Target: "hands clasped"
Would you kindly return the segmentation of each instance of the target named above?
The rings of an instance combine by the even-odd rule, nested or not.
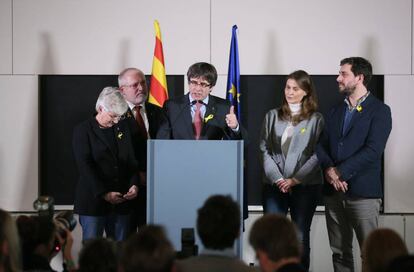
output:
[[[278,181],[275,183],[278,187],[279,189],[282,193],[286,193],[290,192],[292,187],[298,184],[298,183],[295,179],[289,178],[287,179],[282,179]]]
[[[348,185],[347,182],[341,180],[339,176],[339,173],[336,167],[330,167],[325,170],[325,177],[328,183],[332,185],[335,189],[337,191],[341,191],[345,193],[348,189]]]
[[[125,201],[134,199],[137,196],[138,192],[138,188],[136,185],[132,185],[126,194],[123,194],[119,192],[109,192],[104,195],[104,199],[112,204],[119,204],[125,202]]]

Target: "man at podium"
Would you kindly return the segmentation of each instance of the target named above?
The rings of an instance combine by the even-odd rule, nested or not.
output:
[[[241,127],[234,112],[234,108],[225,100],[210,94],[217,81],[217,72],[214,66],[208,63],[202,62],[192,64],[187,73],[189,92],[185,95],[170,99],[165,102],[163,108],[164,115],[161,122],[157,135],[157,139],[185,139],[208,140],[219,140],[223,139],[232,140],[241,140],[246,134]]]

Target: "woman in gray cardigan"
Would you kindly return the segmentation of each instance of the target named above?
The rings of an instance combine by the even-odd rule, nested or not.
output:
[[[283,105],[279,108],[270,110],[266,115],[262,127],[260,145],[261,160],[264,171],[264,213],[280,213],[286,215],[289,209],[292,219],[299,228],[303,247],[302,263],[305,269],[309,269],[310,242],[309,237],[310,227],[320,194],[323,181],[315,151],[319,136],[323,128],[323,116],[317,112],[317,102],[316,95],[311,78],[305,71],[299,70],[288,75],[284,93]]]

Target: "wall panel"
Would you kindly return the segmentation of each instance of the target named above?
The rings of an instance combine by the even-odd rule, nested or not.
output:
[[[271,1],[267,0],[249,1],[230,0],[226,1],[212,0],[212,62],[217,65],[219,73],[227,73],[227,69],[232,25],[237,24],[239,28],[239,46],[241,74],[287,74],[296,69],[304,69],[313,74],[337,74],[340,59],[354,55],[360,55],[372,60],[375,74],[411,74],[411,0],[388,1],[384,0],[368,0],[364,1],[352,0],[343,2],[322,0],[310,1],[297,0],[289,1]]]
[[[0,74],[12,74],[12,0],[0,0]]]
[[[210,48],[210,19],[209,0],[193,1],[189,0],[171,1],[164,0],[158,1],[145,0],[141,1],[128,0],[122,1],[110,0],[106,1],[94,0],[83,1],[43,0],[34,1],[28,0],[14,1],[14,61],[15,73],[22,74],[115,74],[125,67],[130,66],[141,67],[145,73],[150,73],[155,42],[155,36],[153,23],[156,18],[160,22],[163,41],[167,74],[183,74],[189,65],[198,60],[209,60]]]
[[[37,89],[38,85],[37,77],[33,76],[0,76],[0,107],[2,110],[0,117],[0,122],[2,125],[0,141],[0,207],[6,210],[13,211],[26,211],[33,210],[32,204],[38,193],[38,93]]]
[[[405,241],[410,254],[414,254],[414,231],[413,233],[414,227],[414,215],[406,215],[405,218]]]
[[[385,76],[384,83],[384,100],[391,108],[393,124],[392,130],[386,147],[384,161],[384,199],[384,206],[385,212],[402,213],[414,213],[414,199],[413,197],[414,187],[412,170],[414,158],[413,133],[414,133],[412,117],[414,113],[412,105],[414,98],[414,76]]]

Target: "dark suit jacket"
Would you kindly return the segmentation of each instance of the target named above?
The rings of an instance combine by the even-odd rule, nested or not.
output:
[[[118,150],[113,150],[104,135],[95,118],[93,117],[75,127],[73,138],[73,149],[80,176],[77,185],[75,195],[74,209],[77,214],[94,216],[105,215],[112,211],[119,214],[124,214],[129,213],[130,200],[121,204],[113,205],[103,199],[103,194],[112,191],[126,193],[132,185],[138,185],[137,173],[138,169],[138,163],[135,158],[131,142],[129,129],[127,127],[121,128],[117,125],[108,129],[113,129],[115,133]]]
[[[189,98],[189,94],[172,99],[165,102],[163,108],[163,118],[161,122],[159,130],[157,134],[157,139],[195,139],[195,136],[192,122],[191,109]],[[225,139],[238,140],[243,138],[247,135],[245,131],[240,124],[240,129],[238,133],[233,132],[226,124],[225,119],[226,114],[228,114],[230,109],[230,103],[223,99],[210,95],[208,104],[206,107],[203,126],[201,133],[200,140],[218,140]],[[207,119],[210,115],[211,119]]]
[[[147,145],[147,139],[143,137],[139,132],[138,125],[131,110],[128,109],[125,120],[120,123],[121,128],[125,125],[127,125],[131,133],[131,136],[134,149],[135,155],[139,163],[140,171],[146,172]],[[149,134],[151,139],[155,139],[157,134],[158,129],[160,125],[160,122],[162,114],[162,108],[159,107],[150,103],[146,102],[145,105],[146,112],[149,124]]]
[[[317,149],[318,158],[323,169],[334,166],[338,169],[341,175],[340,178],[348,183],[348,188],[347,195],[353,197],[379,198],[383,196],[381,181],[381,159],[389,135],[391,131],[392,125],[391,112],[389,107],[370,94],[361,105],[360,111],[355,112],[345,133],[342,133],[343,122],[345,113],[347,106],[344,102],[338,105],[331,110],[327,117],[324,131]],[[333,192],[333,187],[326,183],[325,186],[325,193],[329,194]]]

